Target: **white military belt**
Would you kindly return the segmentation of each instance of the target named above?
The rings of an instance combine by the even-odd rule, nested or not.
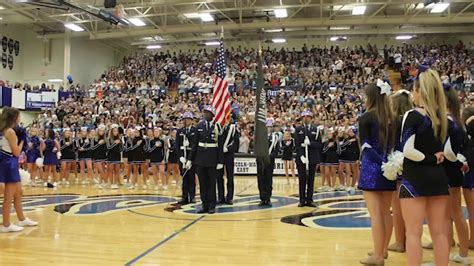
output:
[[[186,150],[184,149],[188,150],[191,150],[191,148],[186,146],[181,146],[180,149],[182,150]]]
[[[216,143],[207,143],[199,142],[198,145],[199,147],[208,148],[217,148],[218,146],[218,144]]]

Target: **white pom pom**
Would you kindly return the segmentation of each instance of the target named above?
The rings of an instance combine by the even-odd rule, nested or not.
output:
[[[37,158],[35,162],[38,167],[43,167],[43,162],[44,162],[43,158]]]
[[[26,171],[23,169],[19,169],[19,173],[21,178],[21,183],[24,185],[26,185],[30,183],[31,181],[31,177],[30,173]]]
[[[395,181],[397,179],[397,175],[401,175],[403,170],[403,160],[404,158],[403,153],[399,152],[400,151],[395,151],[388,156],[388,162],[382,164],[382,169],[384,177],[391,181]]]

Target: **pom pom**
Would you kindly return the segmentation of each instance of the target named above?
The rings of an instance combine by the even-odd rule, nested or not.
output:
[[[43,162],[44,162],[43,158],[37,158],[35,162],[37,166],[41,168],[42,166],[43,168]]]
[[[31,182],[31,177],[30,173],[26,171],[23,169],[19,169],[19,173],[21,178],[21,183],[24,185],[30,184]]]
[[[381,168],[383,173],[384,177],[391,181],[395,181],[396,180],[398,175],[401,175],[403,170],[403,162],[404,158],[403,154],[399,151],[393,151],[388,157],[388,161],[383,163]]]

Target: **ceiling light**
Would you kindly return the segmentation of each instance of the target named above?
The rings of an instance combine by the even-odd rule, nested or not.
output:
[[[131,18],[127,20],[131,21],[129,22],[138,27],[146,26],[146,23],[142,20],[139,18]]]
[[[399,35],[398,37],[397,35],[395,39],[400,40],[409,40],[413,38],[415,36],[409,35]]]
[[[263,29],[264,32],[271,33],[281,32],[284,30],[280,28],[278,29]]]
[[[280,38],[275,38],[277,39],[272,39],[272,42],[275,43],[285,43],[286,41],[286,39]]]
[[[209,13],[199,13],[199,16],[203,22],[207,22],[214,21],[214,20],[213,16]]]
[[[287,11],[287,10],[283,8],[281,9],[274,9],[274,13],[276,18],[286,18],[288,16]]]
[[[6,7],[0,6],[0,10],[4,10],[5,8]]]
[[[199,13],[188,13],[184,14],[185,17],[191,19],[193,19],[200,18],[200,17]]]
[[[354,6],[352,9],[352,15],[363,15],[365,13],[366,7],[367,6]]]
[[[348,26],[339,26],[335,27],[330,27],[330,30],[350,30],[350,27]]]
[[[146,49],[160,49],[161,47],[161,45],[150,45],[146,46]]]
[[[208,41],[210,42],[205,42],[205,45],[208,46],[215,46],[220,45],[220,42],[218,41]]]
[[[331,39],[329,40],[334,41],[343,41],[347,40],[347,37],[343,36],[334,36],[329,38]]]
[[[429,4],[423,7],[425,7],[431,9],[433,6],[434,8],[435,3],[433,2]]]
[[[77,32],[81,32],[85,30],[80,26],[76,24],[70,23],[66,23],[68,24],[63,25],[67,28],[71,30]]]
[[[432,8],[430,12],[433,13],[441,13],[445,11],[449,6],[449,3],[438,3],[436,4],[432,7]]]
[[[53,83],[60,83],[64,81],[61,79],[48,79],[48,82]]]

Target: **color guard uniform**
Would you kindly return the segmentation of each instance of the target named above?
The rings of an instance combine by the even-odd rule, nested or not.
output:
[[[320,130],[317,126],[311,125],[303,125],[305,126],[300,126],[295,129],[294,137],[296,146],[296,162],[298,171],[299,183],[299,193],[300,207],[307,205],[313,205],[314,182],[317,165],[321,162],[321,152],[322,146]],[[301,116],[312,116],[311,112],[303,112]],[[308,158],[306,158],[306,148],[308,153]],[[301,160],[304,159],[304,162]]]
[[[191,144],[193,143],[196,136],[196,128],[191,126],[177,130],[177,139],[176,141],[179,148],[178,153],[180,165],[181,174],[183,178],[182,185],[182,199],[181,204],[186,204],[195,202],[196,186],[195,181],[196,167],[191,164],[187,166],[186,164],[191,158]],[[194,117],[189,113],[185,113],[183,117],[185,119],[191,119]]]
[[[220,204],[227,203],[232,204],[234,193],[234,168],[235,152],[237,152],[239,147],[239,141],[240,135],[235,124],[230,124],[225,127],[222,135],[224,142],[223,148],[224,156],[224,165],[226,176],[227,182],[226,186],[227,190],[227,194],[225,194],[224,175],[224,170],[219,171],[219,174],[217,179],[218,189],[218,198]]]
[[[280,148],[280,140],[276,132],[268,134],[268,141],[269,149],[268,147],[269,157],[269,161],[267,162],[257,156],[257,175],[258,187],[261,201],[259,206],[271,206],[272,187],[273,179],[273,175],[275,164],[275,159],[278,155]],[[268,119],[267,126],[273,126],[272,121]]]

